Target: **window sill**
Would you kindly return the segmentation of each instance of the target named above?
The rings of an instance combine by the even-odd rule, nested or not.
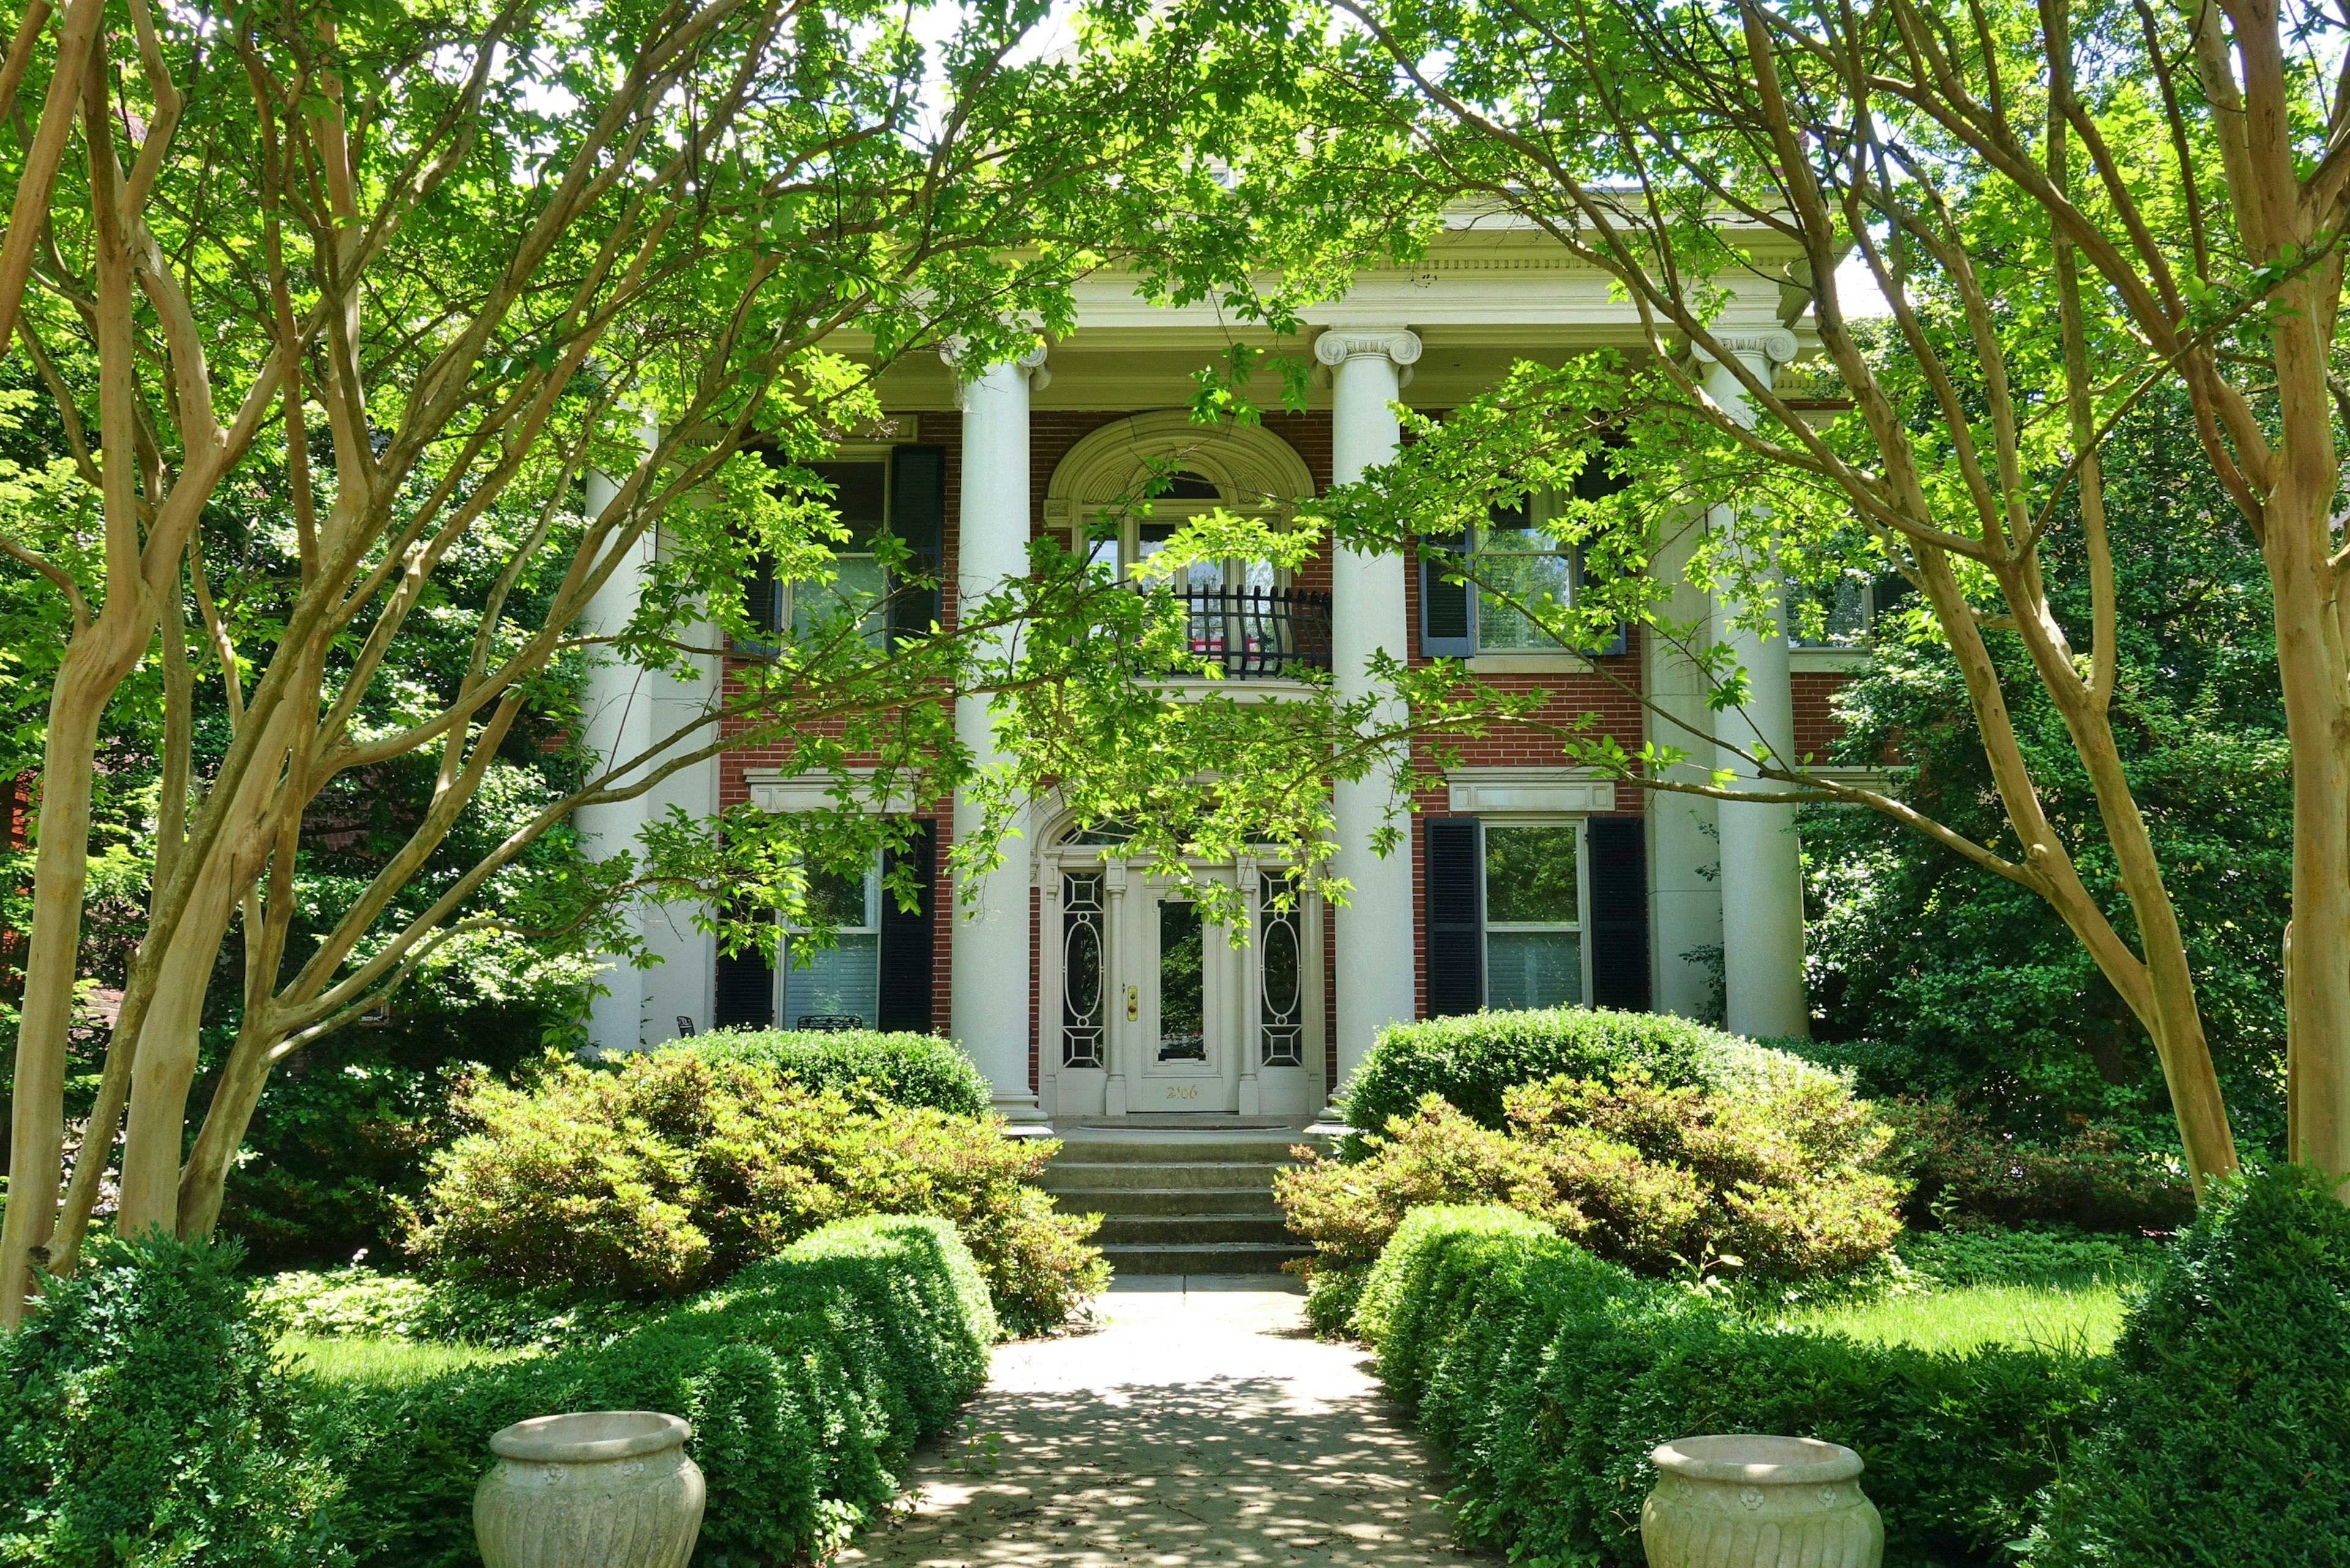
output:
[[[1593,668],[1591,660],[1580,655],[1564,652],[1480,652],[1466,661],[1471,673],[1478,675],[1521,675],[1588,673]]]
[[[1790,649],[1790,670],[1796,673],[1856,673],[1868,663],[1870,652],[1866,648],[1811,648],[1798,647]]]

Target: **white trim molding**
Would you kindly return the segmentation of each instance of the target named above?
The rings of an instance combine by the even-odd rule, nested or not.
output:
[[[1790,670],[1795,673],[1856,673],[1866,666],[1870,658],[1870,649],[1859,647],[1809,647],[1798,645],[1790,649]]]
[[[777,769],[746,769],[743,776],[752,804],[768,814],[780,815],[836,808],[843,805],[837,778],[829,774],[787,774]],[[868,814],[901,815],[915,813],[920,807],[909,797],[899,794],[887,799],[875,799],[870,793],[871,767],[847,770],[862,789],[852,790],[852,803]]]
[[[1240,514],[1285,515],[1295,502],[1314,493],[1313,476],[1303,457],[1284,439],[1256,425],[1199,425],[1182,410],[1136,414],[1090,431],[1062,455],[1048,481],[1044,513],[1046,527],[1066,533],[1090,510],[1134,490],[1149,459],[1168,459],[1205,476],[1235,499],[1227,508]]]
[[[1617,794],[1615,783],[1585,770],[1531,767],[1475,767],[1457,769],[1447,774],[1451,811],[1460,815],[1499,815],[1513,814],[1584,815],[1615,811]]]

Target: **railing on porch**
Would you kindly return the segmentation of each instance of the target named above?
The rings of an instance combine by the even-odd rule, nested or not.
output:
[[[1295,678],[1305,670],[1327,670],[1331,666],[1331,594],[1284,588],[1247,587],[1221,589],[1191,588],[1180,594],[1188,607],[1190,650],[1197,658],[1221,665],[1226,679]]]

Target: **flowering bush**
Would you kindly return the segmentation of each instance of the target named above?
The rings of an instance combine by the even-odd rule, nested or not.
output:
[[[1756,1279],[1804,1279],[1847,1272],[1883,1255],[1898,1231],[1901,1184],[1888,1170],[1889,1133],[1832,1077],[1790,1073],[1738,1096],[1658,1085],[1635,1069],[1609,1083],[1562,1077],[1511,1088],[1503,1096],[1506,1130],[1484,1128],[1432,1093],[1366,1142],[1367,1156],[1354,1163],[1311,1157],[1278,1178],[1277,1193],[1294,1231],[1315,1243],[1317,1267],[1352,1268],[1376,1258],[1410,1208],[1432,1204],[1499,1203],[1539,1219],[1594,1253],[1650,1274],[1730,1265]]]
[[[454,1107],[473,1128],[436,1157],[421,1210],[411,1216],[408,1245],[432,1272],[454,1280],[532,1289],[557,1286],[639,1299],[678,1297],[718,1282],[832,1220],[881,1213],[933,1215],[952,1221],[977,1259],[1002,1317],[1018,1333],[1055,1324],[1107,1281],[1101,1254],[1084,1243],[1098,1220],[1060,1215],[1033,1181],[1058,1144],[1004,1137],[1000,1123],[920,1107],[858,1106],[837,1090],[809,1090],[763,1064],[667,1050],[631,1056],[615,1071],[561,1065],[524,1089],[483,1081],[469,1087]]]

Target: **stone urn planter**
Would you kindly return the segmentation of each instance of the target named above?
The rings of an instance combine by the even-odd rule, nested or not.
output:
[[[1857,1484],[1864,1462],[1852,1449],[1816,1439],[1762,1435],[1727,1435],[1684,1438],[1652,1450],[1660,1480],[1641,1511],[1641,1534],[1648,1568],[1880,1568],[1884,1541],[1881,1517]]]
[[[682,1449],[691,1428],[680,1417],[646,1410],[553,1415],[518,1422],[496,1433],[489,1443],[498,1461],[477,1487],[473,1506],[477,1543],[487,1568],[684,1568],[697,1539],[707,1496],[703,1475]]]

